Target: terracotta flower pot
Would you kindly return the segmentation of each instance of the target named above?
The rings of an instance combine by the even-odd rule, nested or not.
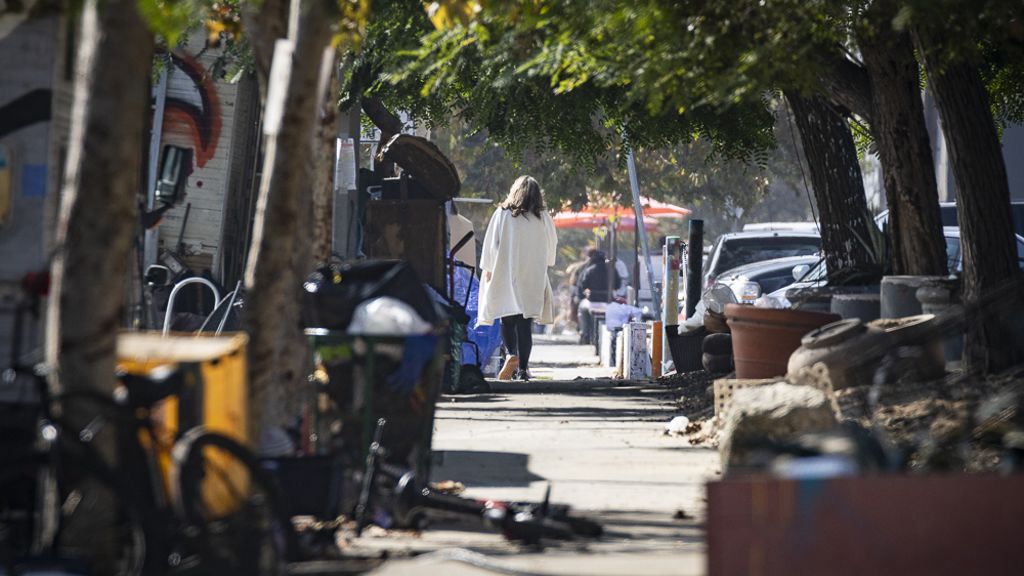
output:
[[[840,319],[838,315],[826,313],[784,309],[759,308],[747,305],[730,304],[726,306],[725,313],[731,331],[737,379],[756,379],[783,376],[786,372],[790,355],[801,346],[801,338],[810,331]]]

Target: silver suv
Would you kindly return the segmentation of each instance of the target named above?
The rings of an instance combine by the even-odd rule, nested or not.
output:
[[[814,255],[821,251],[821,243],[819,234],[815,232],[777,231],[758,231],[722,234],[713,244],[705,261],[703,272],[703,289],[711,286],[723,272],[748,264],[785,257]]]

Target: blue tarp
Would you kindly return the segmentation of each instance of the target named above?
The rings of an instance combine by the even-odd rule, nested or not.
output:
[[[476,349],[471,343],[464,343],[462,349],[463,364],[472,364],[481,363],[486,370],[487,361],[494,353],[501,341],[500,332],[500,321],[491,326],[477,326],[479,280],[467,269],[456,266],[455,283],[455,299],[460,305],[466,302],[467,289],[470,293],[466,307],[466,313],[469,317],[467,329],[469,342],[475,343],[479,347],[480,358],[476,358]]]

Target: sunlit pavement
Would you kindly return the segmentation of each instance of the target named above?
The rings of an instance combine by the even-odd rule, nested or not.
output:
[[[417,537],[390,534],[364,537],[355,543],[358,550],[388,550],[391,555],[439,551],[414,558],[391,560],[373,574],[494,574],[494,567],[482,568],[451,559],[453,548],[466,548],[486,555],[486,561],[502,563],[498,568],[532,573],[577,575],[694,574],[704,573],[704,481],[715,476],[719,465],[716,451],[692,447],[684,439],[662,435],[663,424],[676,414],[670,397],[651,384],[631,383],[626,385],[607,379],[610,370],[598,366],[592,347],[574,345],[569,338],[538,337],[535,341],[532,382],[496,382],[492,393],[443,398],[438,408],[434,440],[437,459],[432,479],[464,482],[468,496],[506,500],[541,500],[550,482],[553,502],[565,503],[604,522],[607,534],[598,541],[554,545],[542,552],[523,550],[492,533],[431,528]]]

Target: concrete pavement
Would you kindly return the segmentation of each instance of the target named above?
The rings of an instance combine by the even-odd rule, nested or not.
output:
[[[530,383],[494,382],[492,393],[444,398],[437,411],[434,444],[437,457],[433,473],[434,481],[455,480],[465,484],[467,496],[505,500],[541,500],[550,482],[553,502],[564,503],[605,523],[606,535],[598,541],[551,546],[542,552],[521,549],[492,533],[452,530],[438,525],[418,535],[373,532],[351,543],[353,551],[386,551],[392,556],[424,553],[420,557],[390,560],[373,574],[387,575],[424,574],[471,575],[500,572],[579,575],[696,574],[704,573],[704,483],[718,472],[717,452],[691,446],[682,438],[663,436],[663,425],[678,413],[669,393],[649,383],[621,383],[603,378],[611,371],[598,366],[592,347],[574,346],[567,338],[536,338],[532,371],[536,379]]]

